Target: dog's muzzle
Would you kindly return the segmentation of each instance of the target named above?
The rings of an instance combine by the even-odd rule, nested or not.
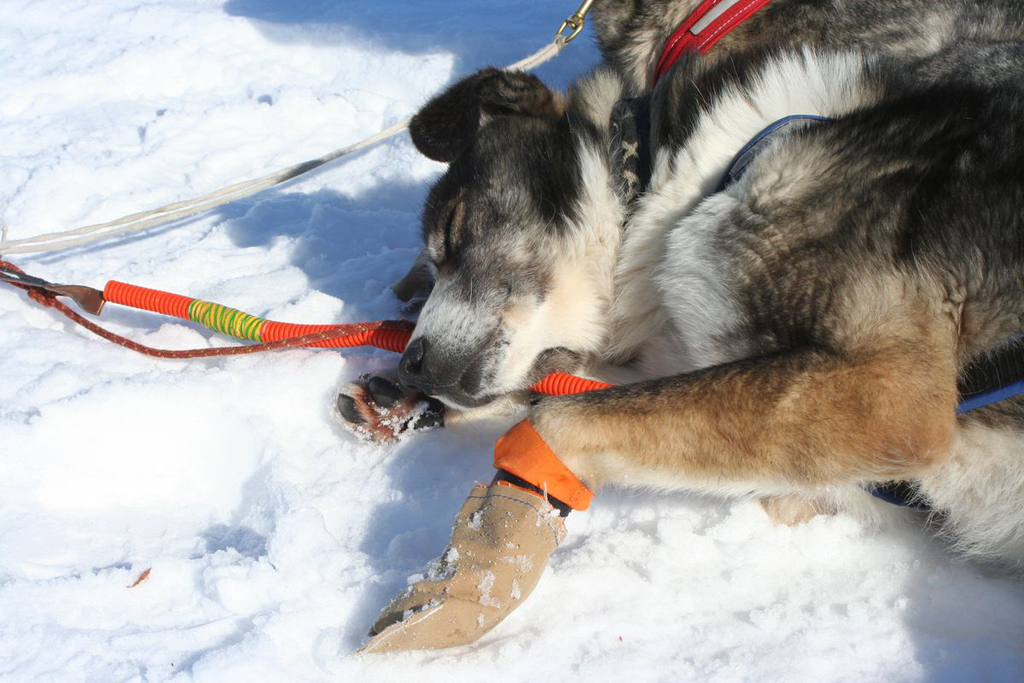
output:
[[[400,382],[406,387],[459,407],[473,407],[488,402],[490,398],[475,395],[481,388],[481,377],[476,367],[478,358],[463,358],[453,354],[439,353],[426,338],[418,337],[408,345],[399,363],[398,374]]]

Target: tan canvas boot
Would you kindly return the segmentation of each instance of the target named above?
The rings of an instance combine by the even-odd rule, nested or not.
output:
[[[450,544],[438,562],[429,569],[425,578],[411,585],[383,612],[370,631],[371,639],[362,651],[373,653],[450,647],[472,643],[499,623],[526,599],[538,582],[552,552],[566,535],[564,524],[557,511],[540,495],[500,484],[476,485],[456,518]]]

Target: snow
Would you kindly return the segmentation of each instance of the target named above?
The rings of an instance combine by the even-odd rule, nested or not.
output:
[[[380,609],[444,549],[452,519],[475,480],[489,480],[492,441],[510,424],[497,422],[423,434],[383,449],[345,433],[331,409],[337,386],[395,361],[386,352],[289,351],[270,355],[181,362],[147,359],[93,337],[7,288],[0,293],[0,681],[472,681],[488,679],[584,681],[1024,681],[1024,588],[1021,583],[952,558],[910,513],[894,512],[893,523],[875,531],[842,514],[790,528],[772,526],[755,502],[615,490],[601,492],[590,511],[569,516],[569,536],[527,603],[477,645],[441,653],[353,656]],[[4,0],[0,7],[0,218],[17,238],[109,219],[204,192],[330,151],[402,119],[445,83],[479,66],[511,62],[539,48],[576,4],[468,0],[355,2],[263,0]],[[400,308],[388,290],[417,252],[419,207],[440,166],[418,157],[404,136],[302,179],[173,227],[62,253],[14,259],[42,278],[96,285],[113,278],[207,298],[283,321],[349,321],[395,317]],[[227,343],[190,325],[114,307],[102,316],[110,327],[150,345],[182,348]],[[597,50],[584,37],[539,75],[562,85],[597,61]]]

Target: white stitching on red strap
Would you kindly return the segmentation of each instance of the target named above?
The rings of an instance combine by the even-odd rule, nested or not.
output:
[[[724,30],[732,28],[743,14],[751,7],[762,0],[752,0],[728,18],[724,24],[717,29],[705,40],[698,45],[698,50],[702,50],[718,34]]]

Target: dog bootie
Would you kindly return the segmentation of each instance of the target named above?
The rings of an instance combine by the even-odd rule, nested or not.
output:
[[[410,585],[381,615],[371,629],[370,639],[362,651],[372,653],[444,648],[472,643],[498,624],[525,600],[535,587],[553,551],[566,535],[564,524],[557,510],[540,495],[502,483],[475,486],[456,518],[450,544],[440,559],[430,567],[425,578]]]

